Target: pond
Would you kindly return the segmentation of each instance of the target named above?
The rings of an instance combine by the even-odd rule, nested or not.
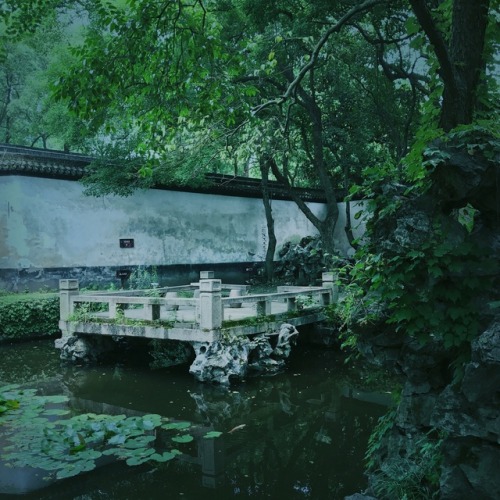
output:
[[[180,454],[168,462],[129,466],[122,460],[109,460],[93,470],[67,479],[45,481],[46,472],[27,468],[10,468],[0,458],[0,498],[67,499],[163,499],[288,498],[339,499],[364,489],[363,460],[368,438],[379,417],[385,413],[391,398],[387,392],[375,392],[386,383],[361,367],[347,368],[338,352],[299,345],[290,359],[286,372],[270,377],[253,378],[231,386],[229,390],[196,382],[185,366],[153,371],[138,360],[130,359],[123,363],[92,366],[67,365],[61,362],[51,340],[0,346],[0,386],[10,383],[36,388],[39,393],[65,395],[72,415],[86,413],[128,416],[158,414],[174,422],[190,421],[195,439],[187,445],[179,445]],[[204,439],[209,431],[216,431],[217,438]]]

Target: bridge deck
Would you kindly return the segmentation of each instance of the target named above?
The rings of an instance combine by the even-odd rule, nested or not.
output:
[[[276,332],[282,323],[289,323],[298,326],[325,320],[323,307],[334,300],[332,281],[324,281],[323,287],[279,287],[276,293],[252,295],[245,295],[247,287],[240,285],[222,285],[220,281],[208,278],[189,285],[144,291],[132,291],[79,293],[77,280],[61,280],[61,316],[59,325],[64,335],[94,335],[142,337],[152,339],[166,339],[193,342],[212,342],[227,334],[238,335],[247,335]],[[221,294],[223,289],[232,290],[228,297]],[[184,292],[184,297],[177,297],[179,292]]]

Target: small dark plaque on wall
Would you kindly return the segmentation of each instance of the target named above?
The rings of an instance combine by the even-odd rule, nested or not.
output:
[[[125,239],[121,239],[119,240],[120,244],[120,248],[134,248],[134,239],[127,238]]]
[[[118,278],[127,279],[130,277],[131,273],[132,272],[130,270],[122,269],[116,271],[116,277]]]

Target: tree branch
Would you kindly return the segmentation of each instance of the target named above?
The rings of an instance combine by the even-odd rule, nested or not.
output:
[[[443,38],[432,17],[431,13],[427,7],[425,0],[409,0],[414,13],[419,23],[425,32],[430,43],[433,45],[435,53],[440,65],[440,74],[445,84],[455,88],[455,80],[453,68],[448,48]]]
[[[315,215],[303,199],[298,195],[296,191],[291,185],[288,179],[280,170],[275,160],[272,158],[269,164],[274,175],[278,181],[285,185],[290,195],[293,200],[304,214],[309,221],[316,227],[321,224],[321,220]]]
[[[353,24],[365,41],[374,46],[378,63],[380,64],[385,75],[390,81],[394,81],[398,79],[406,79],[411,83],[412,87],[416,87],[423,95],[429,95],[430,91],[420,82],[429,83],[429,79],[423,75],[413,72],[415,64],[410,72],[404,69],[401,49],[397,43],[392,41],[388,42],[383,38],[381,33],[377,30],[377,34],[378,38],[371,38],[365,30],[359,24]],[[384,56],[386,43],[395,44],[398,48],[400,59],[400,66],[388,62]]]
[[[332,34],[338,31],[353,17],[359,13],[364,11],[378,4],[387,2],[384,0],[366,0],[366,1],[352,8],[322,35],[312,52],[309,61],[301,69],[293,81],[289,85],[287,89],[283,95],[277,98],[268,101],[257,106],[252,109],[252,114],[255,115],[269,106],[281,104],[294,95],[296,89],[309,71],[314,67],[317,62],[318,57],[322,49]]]

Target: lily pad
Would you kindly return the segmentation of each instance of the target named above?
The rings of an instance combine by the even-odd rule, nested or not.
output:
[[[166,430],[182,430],[191,427],[191,423],[189,422],[174,422],[166,424],[161,427]]]
[[[172,441],[179,443],[186,443],[190,442],[194,440],[193,436],[192,436],[188,434],[184,434],[186,435],[177,436],[172,438]]]
[[[125,435],[117,434],[109,439],[107,443],[110,445],[117,445],[124,444],[126,439],[126,437]]]
[[[208,431],[203,437],[206,439],[211,439],[220,437],[223,433],[219,431]]]
[[[176,454],[169,452],[165,452],[161,454],[155,453],[150,456],[150,459],[155,461],[158,462],[166,462],[175,458]]]
[[[57,479],[62,479],[72,477],[77,475],[83,472],[87,472],[93,470],[96,466],[94,462],[90,461],[75,462],[77,463],[68,464],[58,471],[56,475]]]
[[[136,449],[144,447],[144,446],[152,441],[153,441],[157,438],[154,436],[150,435],[148,436],[140,436],[126,441],[124,445],[127,448],[132,449]]]
[[[59,416],[68,414],[71,411],[64,409],[48,409],[43,412],[42,415],[53,416]]]
[[[141,421],[143,429],[147,430],[151,430],[160,425],[162,420],[161,416],[157,414],[149,414],[142,417],[142,421]]]
[[[44,396],[43,398],[44,402],[49,403],[59,403],[68,402],[69,400],[70,399],[66,396],[62,395],[54,395],[52,396]]]

